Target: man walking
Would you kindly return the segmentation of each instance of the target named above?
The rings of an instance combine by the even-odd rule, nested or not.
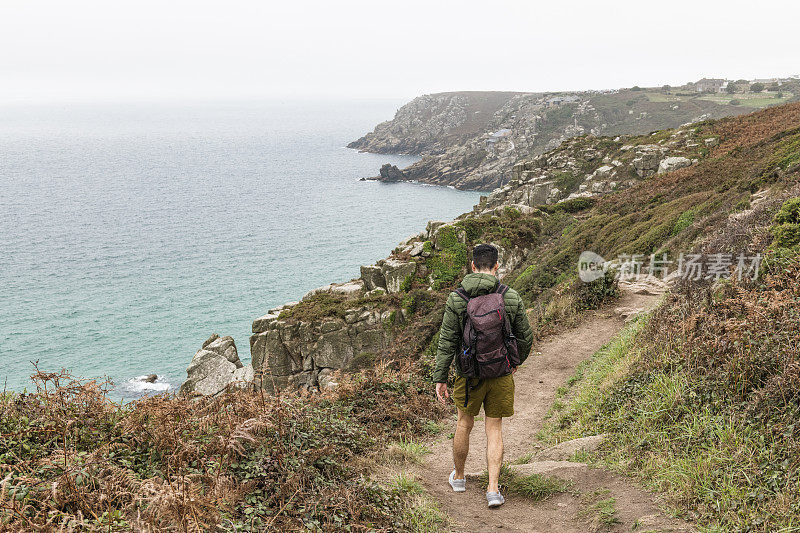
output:
[[[529,355],[532,346],[533,336],[522,299],[517,292],[498,282],[498,251],[493,245],[482,244],[473,248],[472,273],[465,276],[459,288],[451,293],[447,301],[439,338],[434,377],[437,398],[444,404],[449,396],[447,385],[450,364],[456,359],[456,377],[453,390],[453,399],[458,409],[458,420],[453,442],[454,471],[450,474],[449,482],[454,492],[463,492],[467,489],[464,468],[469,449],[469,438],[474,422],[474,417],[484,408],[487,443],[486,455],[489,477],[486,497],[489,507],[498,507],[505,502],[499,491],[499,474],[503,456],[502,419],[514,414],[514,383],[513,374]]]

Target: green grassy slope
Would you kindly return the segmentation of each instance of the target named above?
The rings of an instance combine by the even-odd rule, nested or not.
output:
[[[696,125],[699,137],[718,137],[722,142],[696,165],[673,172],[654,176],[631,188],[601,197],[589,208],[575,213],[555,212],[544,224],[542,243],[531,253],[529,262],[513,274],[511,283],[533,302],[547,297],[558,285],[575,278],[576,259],[583,250],[591,250],[609,259],[621,254],[645,254],[669,252],[673,258],[680,252],[689,252],[701,243],[703,238],[725,225],[731,215],[749,207],[753,193],[766,189],[784,190],[797,181],[800,158],[800,104],[789,104],[744,116]],[[632,145],[641,139],[647,142],[663,135],[659,134],[623,141]]]
[[[651,317],[640,321],[581,368],[546,434],[549,438],[558,440],[605,432],[610,440],[598,458],[614,468],[639,475],[653,489],[667,493],[671,503],[681,512],[698,520],[703,531],[796,531],[800,526],[800,479],[797,474],[800,445],[800,265],[799,199],[789,200],[773,224],[755,224],[747,231],[750,242],[758,249],[763,248],[762,231],[768,227],[777,238],[763,249],[766,259],[763,275],[754,283],[720,283],[710,287],[686,286],[670,295]],[[713,244],[723,248],[729,241],[722,233]],[[763,207],[763,214],[773,214],[775,204]]]

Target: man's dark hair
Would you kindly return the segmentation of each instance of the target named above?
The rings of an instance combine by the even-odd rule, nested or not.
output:
[[[498,261],[498,256],[499,256],[497,248],[489,244],[481,244],[474,247],[472,252],[474,265],[476,270],[491,270]]]

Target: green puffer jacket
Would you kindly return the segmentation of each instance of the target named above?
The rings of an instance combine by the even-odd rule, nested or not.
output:
[[[433,380],[438,383],[447,383],[449,369],[455,356],[460,349],[462,341],[462,331],[466,316],[467,302],[453,291],[448,298],[439,337]],[[504,296],[505,307],[517,342],[520,359],[523,363],[529,355],[533,342],[533,333],[527,318],[525,306],[519,294],[514,289],[509,289]],[[466,275],[461,284],[465,291],[472,297],[483,295],[495,291],[498,284],[497,278],[489,274],[479,273],[474,273]]]

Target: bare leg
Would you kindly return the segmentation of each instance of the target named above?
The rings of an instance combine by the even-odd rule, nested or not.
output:
[[[474,417],[466,413],[459,409],[457,425],[453,440],[453,456],[455,467],[455,479],[464,479],[464,469],[466,460],[469,450],[469,437],[474,424]]]
[[[503,456],[502,423],[502,418],[497,418],[485,417],[485,427],[487,439],[487,450],[486,454],[489,479],[487,492],[499,492],[499,474],[502,462]]]

